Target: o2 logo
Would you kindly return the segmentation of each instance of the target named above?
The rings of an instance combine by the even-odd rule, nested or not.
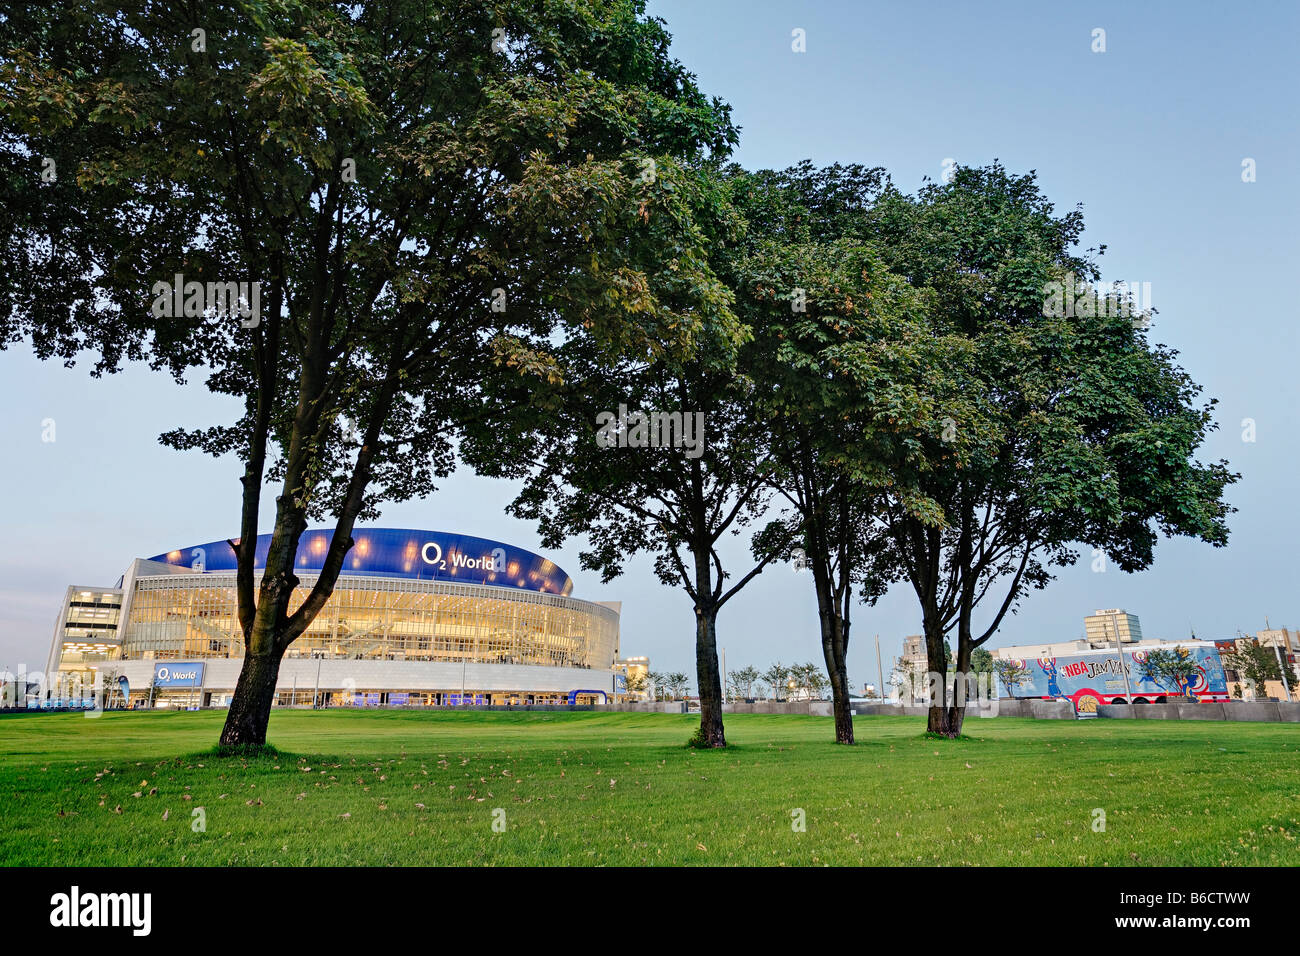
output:
[[[435,542],[430,542],[425,544],[421,552],[423,560],[428,564],[438,566],[440,570],[446,570],[446,563],[443,557],[441,546]],[[431,557],[430,554],[431,548],[435,556]]]

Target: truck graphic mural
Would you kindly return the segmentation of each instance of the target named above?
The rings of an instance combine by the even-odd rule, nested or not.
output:
[[[1079,716],[1095,715],[1097,706],[1112,703],[1156,703],[1230,700],[1226,680],[1218,651],[1213,643],[1196,641],[1173,644],[1145,645],[1121,653],[1112,648],[1078,652],[1057,657],[1017,659],[1018,676],[1010,685],[1003,681],[1006,695],[1017,698],[1069,699]],[[1125,672],[1132,692],[1129,701],[1125,687]]]

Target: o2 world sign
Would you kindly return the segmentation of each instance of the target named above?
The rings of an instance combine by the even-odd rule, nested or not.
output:
[[[204,662],[169,662],[155,664],[154,683],[158,688],[191,687],[196,688],[201,686],[203,681],[204,667]]]
[[[456,568],[501,573],[506,570],[506,551],[501,547],[494,548],[490,554],[477,558],[472,558],[463,552],[451,552],[445,557],[441,545],[432,541],[425,544],[421,551],[423,562],[445,572],[449,567]]]

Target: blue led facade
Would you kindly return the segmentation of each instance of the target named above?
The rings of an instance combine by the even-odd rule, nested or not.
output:
[[[342,575],[385,576],[504,587],[568,596],[572,590],[572,580],[564,570],[538,554],[504,543],[472,536],[411,529],[382,529],[362,528],[353,531],[353,546],[345,558]],[[205,572],[230,572],[236,570],[235,553],[225,540],[191,546],[155,556],[148,560]],[[333,529],[314,529],[303,532],[295,562],[297,572],[319,572],[329,549]],[[265,533],[257,538],[256,568],[263,569],[271,536]]]

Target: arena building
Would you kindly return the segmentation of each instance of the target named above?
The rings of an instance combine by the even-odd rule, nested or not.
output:
[[[358,529],[332,596],[307,630],[288,648],[280,670],[277,704],[305,706],[438,706],[587,703],[612,700],[623,675],[614,667],[619,653],[619,604],[571,598],[572,578],[554,563],[532,552],[478,537],[405,529]],[[242,666],[245,649],[236,614],[235,555],[229,541],[215,541],[133,561],[114,588],[69,586],[56,626],[47,667],[46,706],[82,704],[98,672],[109,689],[109,705],[182,707],[227,705]],[[291,610],[299,605],[316,581],[331,540],[331,530],[310,530],[303,535],[296,560],[299,583]],[[270,535],[258,538],[257,567],[263,568]]]

